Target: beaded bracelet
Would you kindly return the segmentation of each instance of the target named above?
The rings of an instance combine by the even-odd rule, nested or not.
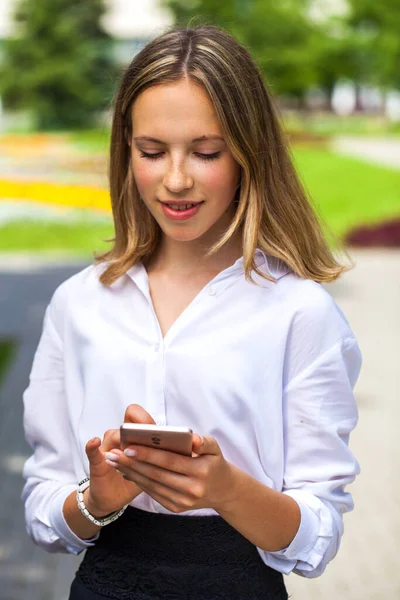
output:
[[[102,527],[109,524],[114,521],[123,514],[128,505],[128,504],[125,505],[120,509],[110,514],[103,518],[99,519],[90,514],[86,507],[84,503],[83,497],[83,493],[90,485],[90,478],[86,478],[79,482],[77,490],[77,503],[79,508],[83,515],[93,523],[98,526]]]

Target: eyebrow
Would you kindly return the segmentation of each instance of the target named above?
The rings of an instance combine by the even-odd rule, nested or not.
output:
[[[224,138],[218,135],[204,135],[197,138],[192,139],[191,142],[193,143],[206,140],[218,140],[225,141]],[[161,140],[159,140],[155,138],[147,136],[137,136],[132,139],[139,141],[148,141],[162,144],[166,143]]]

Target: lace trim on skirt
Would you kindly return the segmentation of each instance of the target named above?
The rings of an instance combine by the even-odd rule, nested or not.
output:
[[[102,529],[95,546],[88,548],[76,574],[76,579],[91,591],[116,600],[287,600],[288,596],[281,573],[267,566],[262,560],[255,546],[219,516],[188,516],[152,513],[130,506],[120,518]]]

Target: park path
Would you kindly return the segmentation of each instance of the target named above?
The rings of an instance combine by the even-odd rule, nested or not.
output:
[[[354,250],[352,255],[356,262],[355,268],[340,279],[326,286],[346,315],[357,338],[363,355],[363,366],[355,390],[360,413],[359,423],[350,439],[350,445],[361,465],[361,473],[351,487],[356,510],[344,516],[345,530],[339,554],[320,578],[305,579],[293,574],[285,578],[292,600],[381,600],[400,597],[400,575],[397,566],[397,550],[400,533],[400,513],[398,509],[400,460],[398,449],[398,408],[400,393],[398,376],[400,327],[400,251]],[[86,265],[81,263],[40,262],[31,256],[29,260],[0,259],[0,316],[0,337],[11,334],[20,341],[20,350],[0,392],[0,457],[2,492],[0,499],[0,600],[67,600],[69,585],[81,557],[47,554],[28,539],[24,529],[22,504],[19,499],[22,486],[21,470],[24,461],[30,452],[23,439],[22,426],[22,393],[26,386],[34,352],[38,341],[45,307],[57,285]]]
[[[400,138],[351,136],[337,136],[332,139],[330,146],[333,150],[339,153],[360,158],[369,162],[398,169],[400,169]]]

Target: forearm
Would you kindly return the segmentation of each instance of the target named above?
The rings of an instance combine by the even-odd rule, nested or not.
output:
[[[291,497],[271,489],[232,464],[232,480],[233,484],[226,502],[222,507],[216,507],[217,512],[231,525],[256,546],[263,550],[271,552],[286,548],[294,538],[300,525],[300,510],[296,501]]]
[[[94,524],[81,513],[77,503],[76,492],[72,492],[65,500],[63,508],[63,514],[66,521],[71,530],[80,538],[84,540],[89,539],[96,535],[100,528],[100,527]],[[90,513],[90,508],[87,504],[87,494],[85,490],[84,495],[84,501]],[[106,516],[105,515],[94,514],[93,516],[100,518]]]

